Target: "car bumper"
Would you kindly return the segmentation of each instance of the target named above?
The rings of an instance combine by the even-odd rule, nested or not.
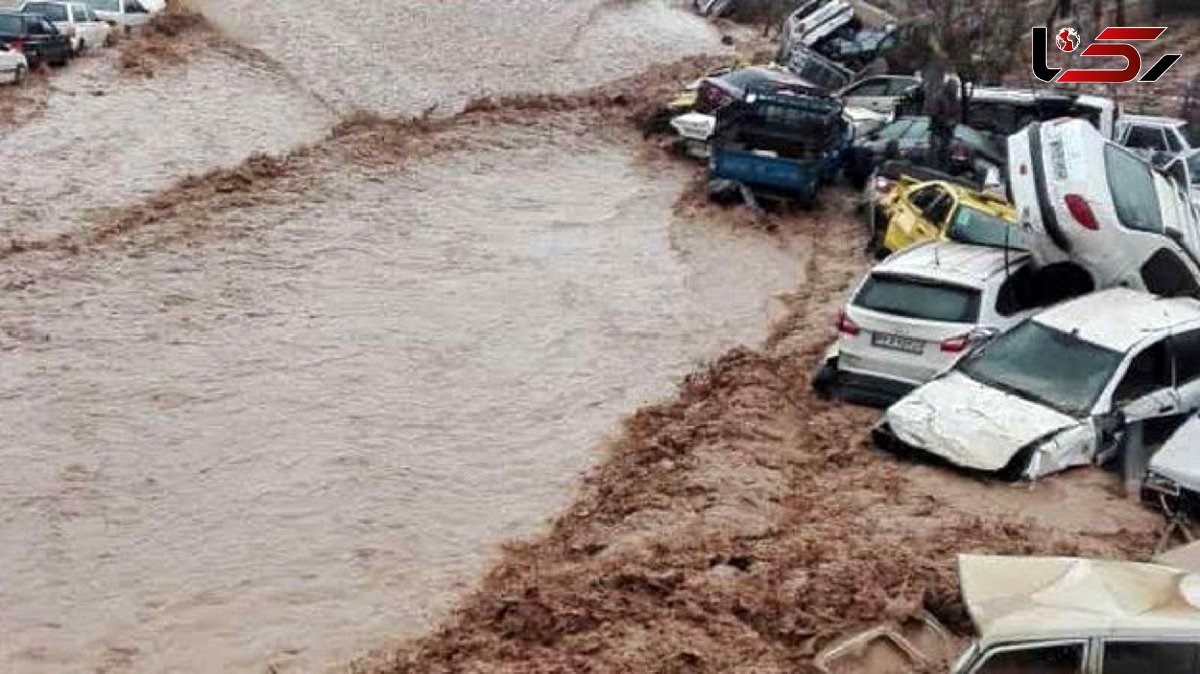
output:
[[[888,407],[917,388],[917,384],[878,375],[846,370],[838,370],[836,381],[838,396],[844,401],[875,407]]]

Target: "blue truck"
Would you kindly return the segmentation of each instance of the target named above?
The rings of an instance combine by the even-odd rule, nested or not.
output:
[[[775,199],[794,200],[805,206],[812,204],[821,185],[834,179],[840,170],[851,139],[851,127],[842,115],[842,104],[836,99],[815,90],[809,92],[748,92],[743,101],[733,103],[719,110],[711,145],[709,164],[710,179],[743,186],[757,196]]]

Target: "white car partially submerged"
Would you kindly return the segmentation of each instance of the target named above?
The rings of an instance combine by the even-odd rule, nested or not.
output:
[[[1028,255],[1021,251],[949,242],[923,242],[909,247],[887,258],[867,273],[835,320],[839,338],[830,348],[813,384],[820,392],[856,402],[888,406],[955,363],[967,350],[1006,330],[1033,314],[1045,299],[1034,291]]]
[[[950,671],[954,674],[1189,674],[1197,672],[1200,659],[1200,577],[1189,569],[1162,563],[1142,563],[1062,557],[1012,557],[981,555],[959,555],[958,568],[961,596],[978,636]]]
[[[1163,298],[1121,287],[1090,294],[1049,308],[971,353],[942,375],[919,388],[889,408],[872,433],[876,446],[897,452],[931,456],[962,468],[994,474],[1005,479],[1034,479],[1075,466],[1102,462],[1119,454],[1124,431],[1132,423],[1179,418],[1200,406],[1200,301],[1190,298]]]
[[[1200,297],[1200,233],[1197,213],[1190,200],[1190,179],[1186,162],[1177,164],[1170,176],[1154,169],[1149,162],[1128,149],[1106,139],[1086,121],[1065,119],[1033,124],[1008,139],[1008,163],[1011,192],[1031,252],[1039,266],[1055,266],[1076,283],[1096,288],[1125,286],[1161,295]]]
[[[23,81],[28,73],[28,63],[24,54],[20,51],[10,50],[0,46],[0,81],[11,83],[19,83]]]

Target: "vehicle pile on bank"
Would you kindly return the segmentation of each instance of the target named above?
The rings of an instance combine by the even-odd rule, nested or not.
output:
[[[66,66],[72,58],[92,49],[111,46],[118,35],[125,34],[146,23],[152,15],[166,8],[166,0],[57,0],[25,2],[13,9],[0,10],[0,81],[17,84],[23,82],[30,71],[45,65],[59,67]]]
[[[671,105],[675,147],[707,162],[710,197],[740,196],[755,209],[772,202],[814,203],[822,186],[842,177],[863,190],[863,213],[878,264],[862,278],[835,319],[836,336],[812,381],[820,395],[886,408],[871,437],[879,449],[1004,481],[1033,480],[1087,464],[1119,466],[1129,488],[1185,532],[1200,504],[1200,155],[1194,132],[1180,119],[1128,114],[1109,97],[952,83],[967,95],[945,159],[935,162],[929,117],[921,115],[922,79],[873,67],[901,35],[894,17],[861,1],[813,0],[801,4],[785,21],[776,62],[715,70],[687,87]],[[954,671],[1096,671],[1103,650],[1103,672],[1200,671],[1200,577],[1171,566],[1129,565],[1072,560],[962,558],[962,590],[982,639]],[[736,2],[696,2],[701,14],[732,11]],[[1161,639],[1168,632],[1180,638],[1173,646]]]

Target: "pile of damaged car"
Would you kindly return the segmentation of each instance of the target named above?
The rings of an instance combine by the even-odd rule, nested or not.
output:
[[[928,612],[922,611],[904,621],[883,623],[842,639],[823,649],[814,660],[815,669],[823,674],[948,671],[952,674],[1076,674],[1090,672],[1109,674],[1194,673],[1200,660],[1200,544],[1194,543],[1169,551],[1146,563],[1071,557],[1031,557],[966,554],[958,555],[958,583],[962,602],[976,637],[965,644]]]

